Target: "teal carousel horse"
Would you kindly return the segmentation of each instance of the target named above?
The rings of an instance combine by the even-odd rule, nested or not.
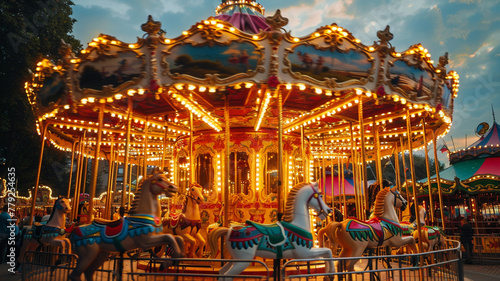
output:
[[[233,259],[253,259],[257,256],[271,259],[332,258],[332,254],[329,248],[313,248],[313,236],[311,232],[311,221],[308,209],[313,209],[321,220],[325,219],[332,211],[324,202],[318,188],[317,183],[302,183],[293,187],[289,192],[287,199],[285,213],[282,221],[268,225],[264,225],[247,220],[245,225],[234,225],[229,228],[221,227],[215,229],[209,233],[208,240],[212,258],[219,252],[219,239],[225,235],[225,246]],[[252,262],[229,262],[219,270],[219,275],[238,275]],[[326,273],[334,272],[333,260],[328,260],[326,264]]]
[[[165,175],[159,173],[155,173],[142,181],[137,191],[128,216],[113,221],[97,218],[90,224],[77,227],[71,232],[70,239],[79,258],[76,267],[69,277],[70,280],[79,280],[83,272],[87,281],[93,280],[93,273],[102,265],[112,252],[123,252],[134,249],[140,248],[144,250],[167,244],[170,248],[170,256],[174,258],[184,257],[184,246],[182,238],[162,233],[162,223],[160,217],[160,204],[158,196],[163,193],[169,198],[178,192],[178,187],[170,183]]]
[[[50,217],[46,224],[35,223],[23,236],[23,241],[21,249],[19,263],[23,262],[26,251],[32,251],[43,245],[49,245],[58,247],[61,253],[71,253],[71,247],[70,240],[64,236],[67,234],[65,227],[66,221],[66,214],[71,212],[71,205],[69,200],[64,197],[59,197],[54,203]]]

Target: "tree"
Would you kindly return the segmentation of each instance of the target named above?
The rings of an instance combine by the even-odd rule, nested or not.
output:
[[[36,131],[36,118],[26,97],[23,84],[31,79],[32,70],[42,58],[47,58],[55,62],[60,58],[59,49],[62,39],[71,45],[74,52],[78,52],[81,48],[80,42],[71,35],[73,24],[76,20],[71,18],[73,2],[65,0],[9,0],[0,2],[0,65],[0,121],[0,159],[4,160],[0,168],[0,177],[5,178],[9,167],[15,168],[19,191],[26,194],[26,190],[35,184],[41,140]],[[43,160],[45,164],[42,170],[40,183],[53,187],[60,188],[68,184],[62,184],[51,164],[54,160],[64,164],[66,155],[54,148],[50,147],[45,151]]]

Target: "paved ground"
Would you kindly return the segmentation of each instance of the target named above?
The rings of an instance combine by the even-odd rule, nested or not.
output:
[[[464,265],[465,281],[485,281],[483,280],[492,281],[500,281],[500,260],[484,260],[482,261],[474,260],[474,264],[470,265]],[[9,267],[7,264],[0,264],[0,280],[17,281],[21,281],[23,277],[19,274],[13,275],[8,271]]]

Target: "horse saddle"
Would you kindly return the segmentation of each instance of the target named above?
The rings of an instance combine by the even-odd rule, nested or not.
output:
[[[173,229],[177,227],[180,221],[181,221],[182,213],[178,213],[180,214],[175,214],[171,215],[171,217],[163,222],[163,225],[164,227],[169,226],[169,228]]]
[[[379,242],[379,244],[384,241],[384,233],[381,222],[377,217],[365,222],[356,219],[352,219],[347,225],[346,229],[354,240],[366,241],[370,240]]]
[[[127,229],[125,221],[122,217],[116,220],[110,220],[98,218],[96,218],[93,222],[93,224],[99,227],[104,228],[104,233],[103,233],[105,237],[112,237],[119,236],[119,235],[122,231]]]
[[[270,245],[275,247],[281,245],[285,243],[287,238],[283,226],[278,222],[279,223],[269,224],[263,224],[256,222],[248,220],[247,219],[246,224],[254,227],[259,232],[264,235],[268,237],[269,243]]]
[[[34,224],[32,228],[27,234],[28,236],[31,235],[31,238],[37,239],[37,240],[43,237],[56,237],[60,235],[64,234],[64,229],[63,229],[56,227],[47,226],[44,224]]]
[[[431,240],[439,238],[440,231],[439,230],[431,226],[423,226],[427,231],[429,241],[430,240]]]

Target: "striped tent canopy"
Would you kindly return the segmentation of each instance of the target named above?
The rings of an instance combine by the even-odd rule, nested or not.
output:
[[[266,19],[263,15],[264,11],[262,6],[254,1],[245,0],[243,1],[225,1],[216,9],[217,15],[215,18],[221,20],[225,21],[231,24],[236,28],[242,31],[247,33],[256,34],[260,33],[260,29],[265,31],[270,29],[270,26],[266,23]]]
[[[451,166],[439,172],[442,191],[445,194],[453,194],[459,192],[464,192],[469,194],[497,192],[500,193],[500,154],[500,127],[494,119],[493,124],[489,130],[476,141],[465,149],[449,153]],[[421,179],[417,185],[419,187],[418,194],[428,194],[427,179]],[[431,183],[432,193],[437,192],[437,181],[435,175],[431,177]]]
[[[332,191],[332,180],[331,175],[326,175],[325,180],[325,185],[322,178],[318,182],[322,189],[326,189],[325,191],[326,196],[331,197]],[[349,178],[345,177],[344,180],[345,192],[346,196],[353,196],[355,195],[355,191],[353,178],[349,177]],[[337,175],[334,175],[333,180],[333,188],[334,196],[336,196],[343,195],[342,184],[341,185],[339,189],[339,179]],[[368,181],[368,185],[369,185],[375,182],[376,181]]]

